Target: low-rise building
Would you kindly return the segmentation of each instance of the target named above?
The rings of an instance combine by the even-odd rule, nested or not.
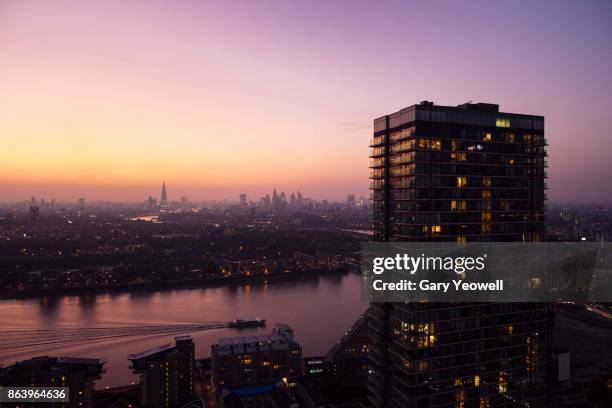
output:
[[[211,356],[212,362],[212,385],[217,391],[256,384],[268,384],[282,381],[288,384],[303,374],[302,347],[294,340],[292,328],[285,324],[277,324],[271,334],[234,337],[221,339],[212,346]]]

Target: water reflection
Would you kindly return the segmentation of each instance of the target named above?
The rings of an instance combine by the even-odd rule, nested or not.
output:
[[[128,370],[127,355],[170,342],[176,333],[190,332],[195,339],[197,357],[210,355],[210,346],[221,337],[234,336],[239,332],[227,328],[204,331],[192,331],[189,325],[217,322],[227,322],[236,318],[264,317],[271,325],[277,322],[289,323],[295,329],[296,337],[302,344],[305,356],[325,353],[368,306],[361,301],[361,281],[358,275],[336,275],[310,276],[299,279],[274,280],[204,288],[163,290],[76,296],[46,297],[36,300],[0,301],[0,327],[6,328],[0,335],[0,364],[44,354],[90,357],[105,357],[108,361],[107,372],[97,386],[128,384],[136,379]],[[240,330],[239,335],[268,332],[271,327]],[[16,337],[18,329],[31,331],[28,338]]]

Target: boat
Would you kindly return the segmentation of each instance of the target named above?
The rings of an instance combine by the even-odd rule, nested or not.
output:
[[[228,323],[228,327],[233,328],[238,328],[257,327],[261,327],[265,326],[266,322],[266,320],[261,318],[256,318],[252,319],[236,319]]]

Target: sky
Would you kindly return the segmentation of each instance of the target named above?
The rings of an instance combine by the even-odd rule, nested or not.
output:
[[[170,201],[185,195],[194,200],[236,199],[243,191],[255,200],[273,188],[288,192],[300,189],[307,197],[345,200],[347,194],[368,195],[368,151],[373,119],[427,99],[446,106],[472,101],[498,103],[502,111],[544,115],[549,146],[549,197],[553,200],[586,201],[612,200],[612,136],[612,2],[606,1],[342,1],[70,1],[0,0],[0,201],[20,201],[33,196],[68,201],[77,199],[139,201],[160,193],[161,182],[166,181]]]

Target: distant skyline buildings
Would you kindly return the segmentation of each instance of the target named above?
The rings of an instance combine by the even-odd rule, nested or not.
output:
[[[185,2],[97,2],[93,5],[62,0],[33,6],[28,2],[3,2],[0,44],[0,85],[6,94],[17,96],[0,104],[3,157],[0,163],[0,201],[20,201],[33,194],[72,202],[82,195],[90,202],[98,200],[138,201],[156,191],[162,178],[172,187],[172,196],[187,196],[194,200],[223,200],[244,192],[253,198],[275,183],[280,192],[298,185],[314,199],[344,200],[347,192],[366,194],[368,170],[363,148],[372,131],[370,120],[410,100],[429,98],[460,104],[469,93],[476,100],[501,102],[509,111],[527,111],[547,116],[547,131],[556,141],[550,150],[551,171],[549,193],[552,200],[584,199],[599,201],[612,198],[608,152],[612,150],[609,75],[612,57],[608,50],[612,35],[610,1],[592,1],[587,6],[575,1],[539,2],[527,8],[517,2],[445,2],[444,7],[426,2],[365,3],[349,8],[334,2],[281,2],[275,5],[242,5],[240,14],[232,3]],[[499,29],[499,16],[520,16],[521,24]],[[397,52],[398,38],[421,38],[406,52]],[[368,64],[363,62],[384,60],[393,54],[394,64]],[[413,23],[404,24],[408,15]]]
[[[159,182],[150,185],[136,186],[130,188],[122,186],[108,186],[98,191],[96,186],[86,185],[76,187],[68,194],[62,194],[51,185],[45,186],[23,186],[19,189],[24,194],[0,194],[0,199],[0,203],[30,202],[32,197],[44,199],[46,204],[50,204],[51,200],[58,203],[78,203],[79,198],[85,197],[88,202],[93,203],[97,201],[136,203],[146,200],[149,196],[156,199],[158,204],[161,204],[161,190]],[[167,202],[180,202],[182,197],[187,197],[194,202],[233,201],[237,201],[240,194],[247,194],[250,200],[258,200],[267,191],[273,190],[266,186],[255,188],[232,189],[228,188],[216,189],[187,187],[179,183],[177,184],[171,181],[165,181]],[[287,202],[291,202],[291,194],[295,195],[294,200],[299,200],[299,190],[309,192],[309,197],[315,200],[327,200],[337,202],[346,202],[347,194],[354,194],[358,197],[368,197],[367,183],[362,189],[349,189],[343,190],[344,186],[326,191],[322,191],[314,186],[308,184],[286,185],[278,183],[276,187],[279,195],[284,190]],[[0,185],[0,193],[2,193],[4,186]],[[273,187],[275,182],[270,183]]]

